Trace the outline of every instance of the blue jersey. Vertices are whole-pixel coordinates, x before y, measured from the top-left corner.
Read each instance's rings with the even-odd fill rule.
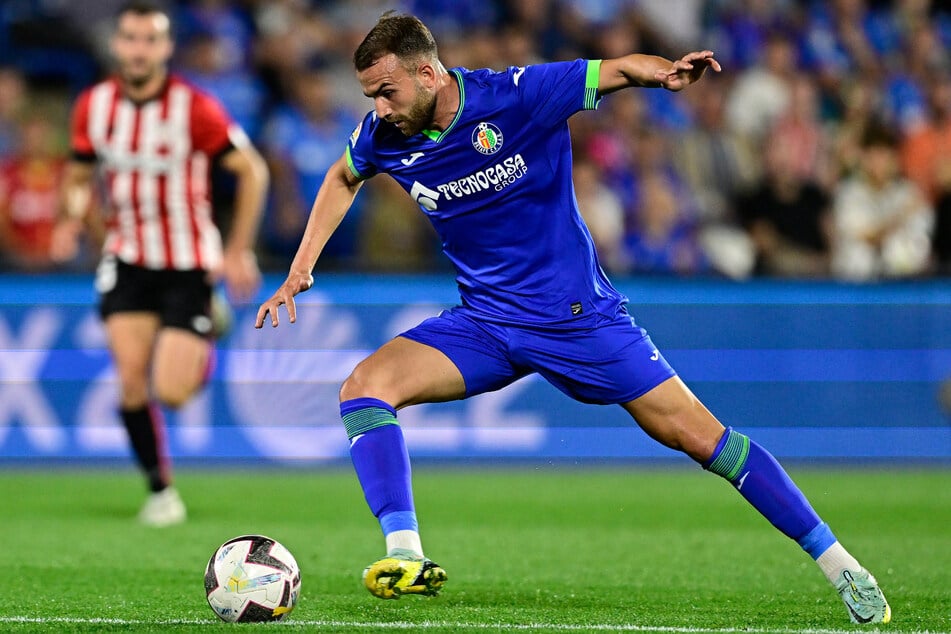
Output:
[[[353,133],[346,151],[350,170],[362,180],[381,172],[390,175],[413,197],[441,237],[443,251],[455,266],[462,303],[484,319],[500,323],[571,327],[599,314],[613,317],[627,300],[609,282],[600,267],[590,235],[578,210],[571,178],[572,155],[567,119],[577,111],[596,108],[599,61],[578,60],[508,69],[504,72],[455,68],[450,71],[458,82],[460,107],[452,123],[443,132],[427,131],[408,137],[370,112]]]

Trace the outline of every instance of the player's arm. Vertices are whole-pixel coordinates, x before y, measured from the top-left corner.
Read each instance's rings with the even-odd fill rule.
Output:
[[[236,184],[233,220],[224,250],[224,274],[230,294],[238,301],[246,301],[256,293],[260,282],[260,272],[257,265],[254,249],[269,182],[269,175],[265,161],[250,143],[243,143],[228,150],[219,160],[221,166],[236,175]]]
[[[59,208],[60,212],[52,235],[50,253],[52,260],[59,262],[67,262],[76,257],[79,247],[79,238],[87,224],[87,215],[91,207],[93,184],[96,166],[95,162],[71,160],[67,163],[62,184]]]
[[[363,182],[351,172],[345,154],[330,167],[315,198],[302,239],[285,281],[269,300],[262,304],[257,314],[255,328],[262,328],[265,318],[269,313],[272,327],[278,326],[278,306],[286,305],[290,323],[296,322],[296,306],[293,298],[299,293],[308,290],[313,284],[312,271],[325,245],[348,211]]]
[[[671,61],[659,56],[640,54],[633,54],[618,58],[604,60],[601,62],[598,81],[598,93],[602,95],[631,87],[663,87],[673,91],[678,91],[699,80],[708,67],[718,72],[722,69],[711,50],[688,53],[678,60]]]

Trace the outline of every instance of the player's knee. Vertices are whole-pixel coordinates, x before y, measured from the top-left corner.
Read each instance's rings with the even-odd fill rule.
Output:
[[[149,389],[147,377],[135,375],[137,376],[120,376],[120,403],[123,408],[128,409],[133,409],[145,405],[149,399]]]
[[[379,381],[375,379],[373,373],[367,369],[365,365],[360,363],[344,381],[341,386],[339,395],[341,402],[357,398],[369,397],[385,399],[385,391]]]
[[[343,381],[339,393],[339,398],[341,402],[357,398],[365,397],[367,395],[365,385],[359,380],[359,374],[356,370]]]
[[[154,388],[154,399],[167,408],[177,409],[183,406],[189,401],[196,391],[194,387],[180,383],[176,384],[169,384],[157,383]]]

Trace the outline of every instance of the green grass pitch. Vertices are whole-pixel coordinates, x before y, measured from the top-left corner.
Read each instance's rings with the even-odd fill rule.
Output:
[[[636,632],[701,633],[726,631],[827,633],[870,631],[850,624],[843,605],[808,556],[755,513],[727,483],[696,468],[556,465],[509,467],[473,465],[458,468],[416,467],[416,500],[427,554],[446,568],[450,578],[441,597],[381,601],[370,596],[359,582],[362,567],[383,555],[382,539],[350,469],[179,469],[177,481],[191,512],[188,524],[163,530],[142,528],[133,520],[144,490],[132,468],[59,470],[0,469],[0,632],[196,632],[266,630],[349,632]],[[794,468],[790,472],[846,546],[876,574],[892,606],[893,621],[881,632],[951,632],[951,469]],[[302,566],[302,597],[295,611],[282,624],[234,625],[219,622],[205,603],[202,576],[209,555],[225,540],[243,533],[264,533],[286,544]]]

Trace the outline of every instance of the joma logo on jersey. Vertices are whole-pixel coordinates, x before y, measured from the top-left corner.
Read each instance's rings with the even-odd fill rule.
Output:
[[[503,140],[503,136],[500,130],[496,125],[486,122],[480,122],[473,131],[471,139],[474,148],[481,153],[487,155],[495,153],[502,148]]]

